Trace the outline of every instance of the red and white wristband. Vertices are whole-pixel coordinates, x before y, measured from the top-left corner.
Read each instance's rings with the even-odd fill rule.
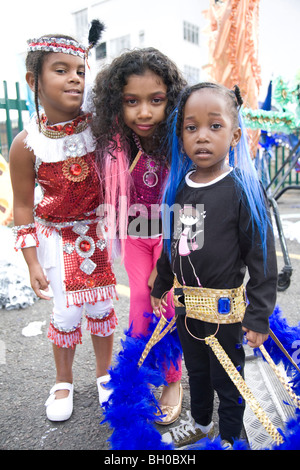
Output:
[[[13,231],[15,236],[15,250],[17,251],[20,249],[36,246],[39,246],[39,243],[37,235],[35,223],[29,223],[31,224],[17,226],[13,227]]]

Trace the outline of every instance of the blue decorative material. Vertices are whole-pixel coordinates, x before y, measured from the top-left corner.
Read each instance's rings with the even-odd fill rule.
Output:
[[[271,227],[266,206],[264,194],[249,150],[247,134],[242,113],[238,113],[239,125],[242,132],[240,140],[235,148],[236,162],[235,166],[241,171],[231,173],[242,190],[249,211],[250,221],[252,228],[258,230],[261,240],[264,262],[264,268],[266,271],[266,240],[268,231]],[[176,197],[184,182],[184,177],[193,166],[193,162],[184,151],[176,133],[177,128],[178,110],[176,109],[170,116],[168,120],[169,131],[168,140],[168,144],[171,151],[170,171],[166,183],[163,196],[162,212],[162,216],[164,236],[164,248],[171,261],[171,245],[173,221],[173,213],[166,208],[173,208]]]
[[[299,347],[300,337],[300,323],[294,326],[290,326],[287,321],[283,316],[281,309],[277,305],[269,319],[270,328],[274,333],[284,348],[295,361],[299,368],[299,354],[297,351]],[[267,351],[276,365],[282,363],[288,376],[292,378],[291,382],[295,385],[298,384],[300,374],[296,370],[293,366],[290,361],[273,340],[270,336],[264,343],[264,346]],[[294,390],[296,394],[300,396],[300,383]],[[254,349],[254,354],[261,355],[260,349]]]
[[[218,301],[218,312],[221,314],[229,314],[231,310],[231,300],[227,297],[221,297]]]
[[[113,431],[109,441],[112,449],[119,450],[175,450],[173,444],[163,444],[160,433],[155,427],[154,422],[156,418],[154,414],[159,405],[151,389],[149,383],[157,387],[164,383],[164,364],[181,354],[181,350],[177,332],[168,333],[163,339],[152,348],[143,365],[139,369],[137,365],[140,357],[150,337],[132,338],[130,329],[126,333],[126,339],[122,343],[123,348],[119,353],[116,359],[116,365],[110,371],[110,387],[113,391],[104,409],[105,421],[109,423]],[[281,316],[280,308],[276,307],[270,319],[270,327],[288,351],[293,355],[292,345],[293,341],[299,341],[300,335],[300,324],[291,328]],[[295,407],[295,416],[289,420],[283,433],[284,443],[265,450],[300,450],[300,409]],[[283,362],[285,369],[291,378],[290,384],[296,394],[300,396],[300,376],[290,364],[272,339],[264,343],[275,363]],[[184,449],[186,450],[223,450],[220,435],[213,441],[204,439]],[[236,440],[233,445],[233,450],[249,450],[248,444],[243,440]],[[153,332],[158,320],[153,314],[146,314],[154,317],[150,328]],[[236,347],[243,347],[239,342]]]
[[[270,81],[268,87],[267,95],[264,102],[261,107],[261,109],[265,110],[269,110],[270,112],[272,105],[272,81]]]
[[[123,348],[116,357],[115,366],[109,371],[110,375],[109,388],[114,389],[107,403],[106,401],[104,413],[105,417],[104,422],[109,422],[113,431],[111,436],[108,440],[112,449],[117,450],[174,450],[173,444],[166,444],[161,441],[161,434],[155,427],[154,422],[157,418],[154,413],[160,408],[153,392],[153,386],[158,387],[165,383],[164,375],[171,362],[176,366],[178,358],[182,351],[177,332],[168,333],[151,349],[142,366],[138,368],[138,362],[151,335],[159,320],[154,314],[145,313],[144,315],[153,317],[150,326],[151,333],[147,337],[143,336],[136,338],[131,337],[131,329],[125,332],[126,338],[121,341]]]
[[[234,167],[235,165],[234,159],[235,159],[234,149],[231,145],[230,147],[229,152],[229,165],[230,167]]]
[[[184,177],[193,166],[193,163],[187,155],[183,151],[179,142],[176,132],[178,114],[178,110],[176,108],[168,119],[168,126],[170,131],[168,137],[168,146],[171,150],[170,171],[165,185],[162,209],[162,217],[164,237],[164,247],[169,256],[170,261],[171,259],[171,245],[173,218],[173,212],[165,209],[167,207],[171,208],[175,201],[176,195],[184,182]]]
[[[233,175],[244,192],[249,210],[250,219],[253,229],[258,230],[260,236],[263,254],[264,264],[264,270],[266,273],[267,244],[266,242],[268,230],[272,228],[268,215],[265,198],[257,172],[253,164],[249,149],[246,130],[242,114],[239,111],[239,126],[242,132],[241,138],[237,145],[237,167],[242,171],[233,173]]]

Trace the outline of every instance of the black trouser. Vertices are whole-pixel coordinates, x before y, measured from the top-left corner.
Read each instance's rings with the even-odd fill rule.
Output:
[[[243,424],[243,418],[245,403],[236,387],[216,357],[211,347],[204,342],[193,338],[187,330],[185,324],[185,315],[179,315],[177,319],[177,328],[183,351],[184,359],[189,378],[191,402],[191,412],[192,416],[198,424],[206,426],[212,421],[214,394],[214,389],[217,393],[219,398],[219,428],[221,439],[225,439],[232,443],[234,439],[239,439]],[[216,337],[231,360],[243,377],[245,355],[242,343],[243,334],[241,323],[220,325]],[[187,317],[187,325],[190,332],[195,336],[202,339],[215,333],[218,325],[193,319]]]

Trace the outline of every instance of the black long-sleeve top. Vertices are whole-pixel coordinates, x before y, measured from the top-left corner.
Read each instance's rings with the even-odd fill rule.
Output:
[[[171,289],[175,274],[180,283],[189,286],[198,287],[199,283],[204,287],[218,289],[229,289],[239,287],[244,281],[247,267],[249,278],[246,285],[246,292],[249,303],[246,309],[243,324],[246,328],[261,333],[268,333],[269,329],[268,317],[273,313],[276,300],[277,282],[277,264],[273,231],[269,228],[266,242],[267,254],[266,266],[264,271],[263,253],[258,230],[251,223],[248,209],[243,192],[233,176],[234,171],[208,185],[198,185],[192,182],[187,174],[184,186],[177,195],[175,207],[180,207],[181,211],[177,217],[175,216],[170,263],[167,254],[164,250],[157,264],[158,275],[151,294],[159,299],[167,291]]]

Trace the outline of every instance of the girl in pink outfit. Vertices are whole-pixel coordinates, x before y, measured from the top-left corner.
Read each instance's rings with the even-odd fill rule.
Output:
[[[103,184],[106,189],[105,201],[108,219],[115,215],[116,231],[120,240],[122,256],[129,280],[130,294],[130,302],[129,325],[134,336],[146,335],[151,317],[143,314],[153,312],[150,299],[150,294],[156,275],[156,262],[162,251],[162,228],[160,214],[161,195],[168,172],[166,149],[164,144],[166,133],[166,119],[174,107],[176,99],[186,83],[174,63],[159,51],[151,48],[127,52],[117,58],[97,76],[94,91],[95,117],[92,128],[98,142],[100,174],[105,171],[106,179]],[[182,394],[181,381],[181,357],[176,366],[172,364],[166,372],[166,380],[169,386],[164,386],[160,401],[161,410],[165,417],[159,419],[159,424],[169,424],[177,419],[181,410]],[[170,308],[165,314],[168,319],[174,316],[174,310]]]

